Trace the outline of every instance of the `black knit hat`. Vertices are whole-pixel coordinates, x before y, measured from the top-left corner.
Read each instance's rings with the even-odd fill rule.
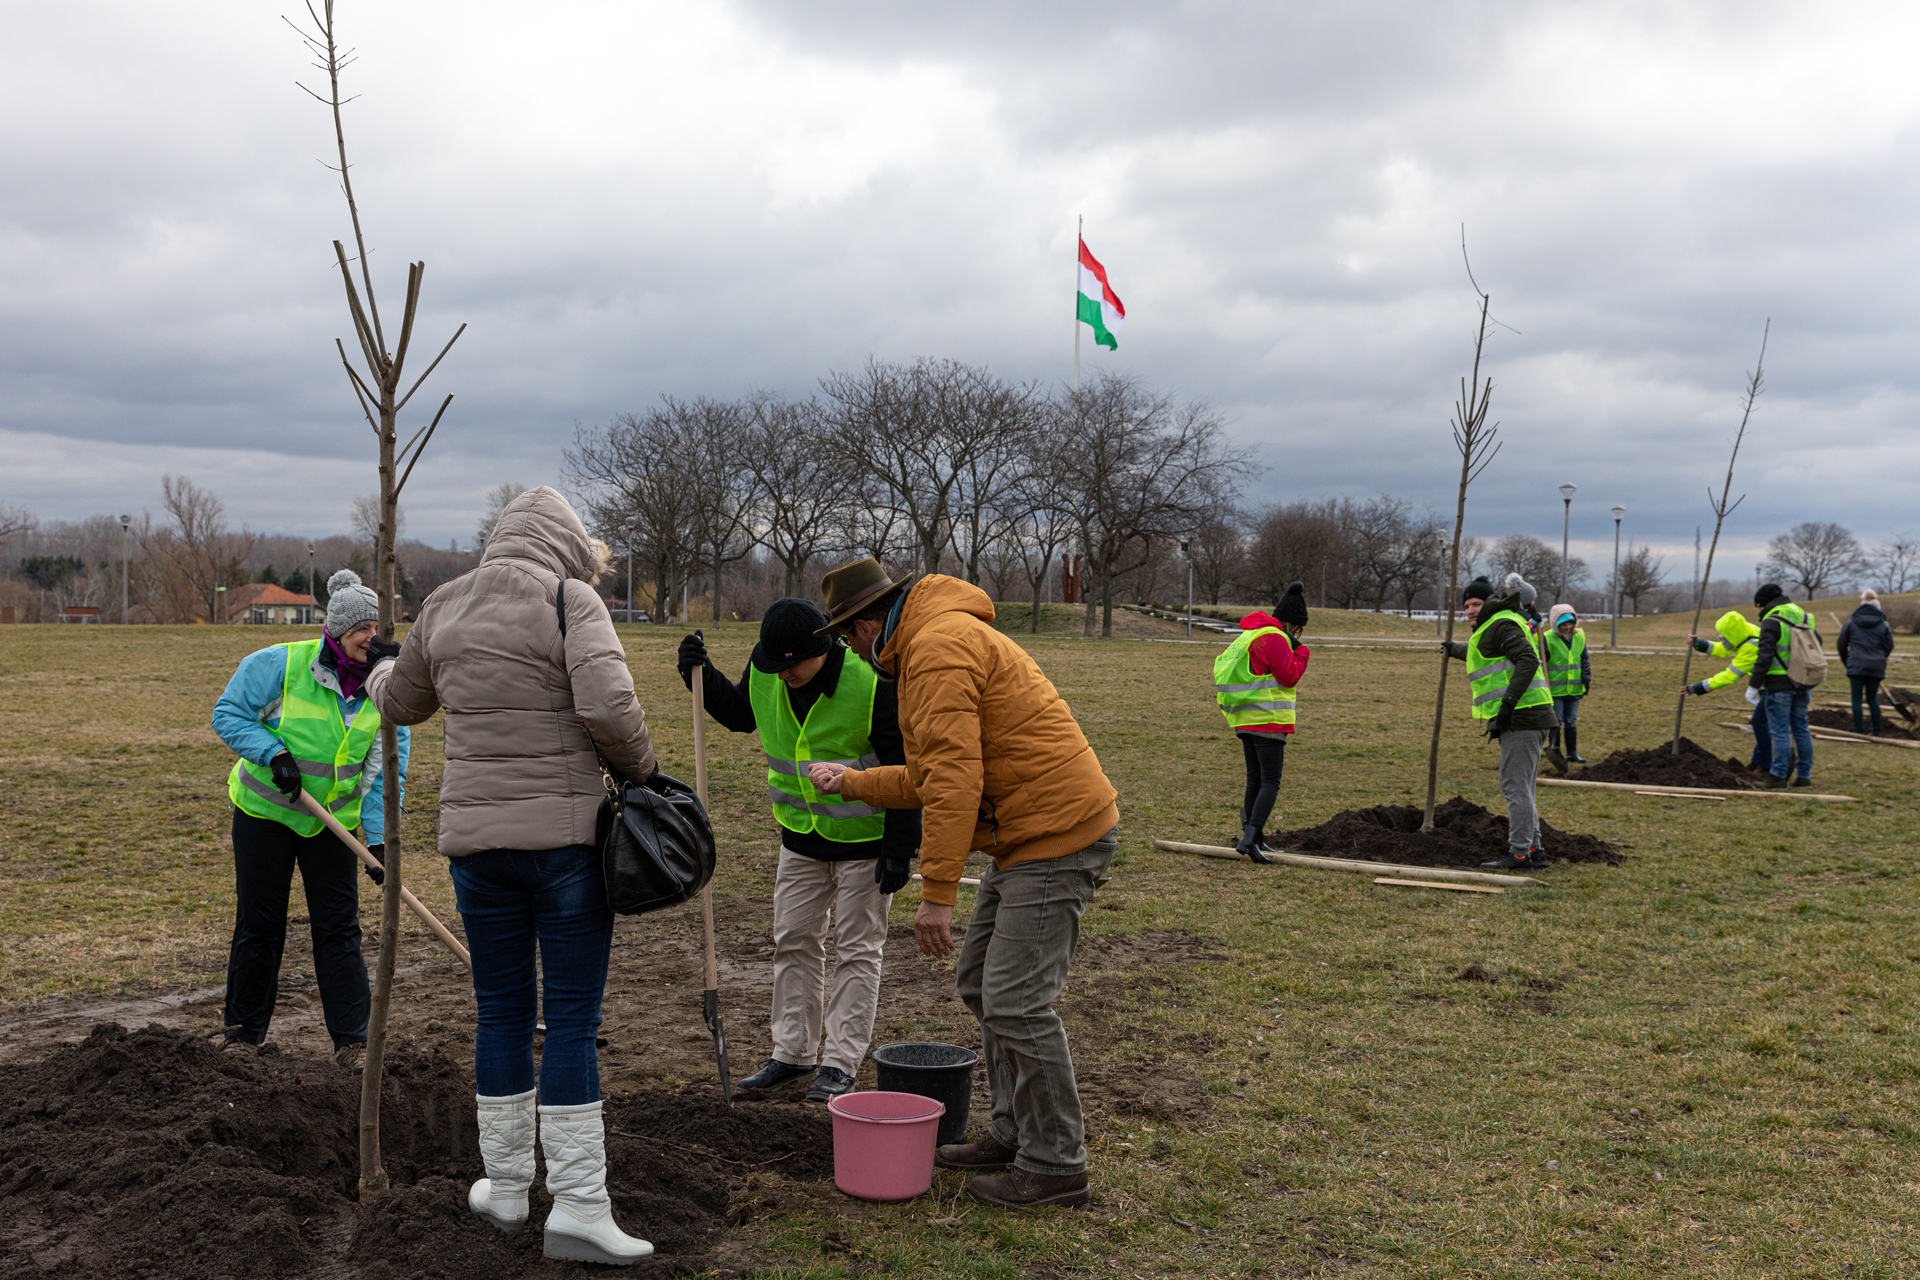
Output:
[[[1274,616],[1284,624],[1292,624],[1304,626],[1308,620],[1308,610],[1304,597],[1304,583],[1296,581],[1289,585],[1275,607]]]
[[[833,643],[831,635],[819,633],[826,624],[826,616],[811,601],[795,598],[782,598],[774,602],[763,615],[759,641],[751,653],[752,666],[766,674],[776,674],[796,664],[827,653]]]
[[[1483,576],[1474,579],[1465,589],[1462,596],[1463,601],[1478,599],[1484,601],[1489,599],[1493,593],[1492,584]]]
[[[1784,597],[1785,593],[1779,585],[1772,583],[1768,583],[1761,586],[1756,592],[1753,598],[1754,605],[1759,608],[1766,608],[1773,602]]]

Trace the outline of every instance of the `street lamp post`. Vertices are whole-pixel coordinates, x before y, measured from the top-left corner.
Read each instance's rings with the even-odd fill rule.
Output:
[[[1565,593],[1568,589],[1569,561],[1570,505],[1578,487],[1571,483],[1565,483],[1558,487],[1564,504],[1562,574],[1560,585],[1560,599],[1566,599]]]
[[[1193,620],[1193,565],[1190,549],[1190,542],[1184,539],[1180,544],[1181,552],[1186,556],[1188,565],[1186,638],[1191,639]]]
[[[216,615],[221,615],[210,619],[210,622],[217,624],[221,621],[224,614],[224,594],[227,590],[226,586],[222,585],[215,588],[216,595],[215,608]]]
[[[317,583],[315,579],[315,565],[314,560],[316,545],[313,540],[309,540],[305,546],[309,556],[309,571],[307,583],[310,601],[315,602],[308,607],[307,623],[311,626],[314,622],[317,609]]]
[[[1622,506],[1617,505],[1610,509],[1616,524],[1616,536],[1614,552],[1612,584],[1613,588],[1612,615],[1610,648],[1617,648],[1618,618],[1621,593],[1618,572],[1621,522],[1627,510]]]
[[[123,574],[122,625],[127,625],[129,620],[128,593],[129,548],[131,516],[123,513],[119,518],[123,533]]]
[[[627,564],[627,583],[625,619],[628,625],[632,625],[633,572],[632,547],[634,530],[636,522],[630,519],[625,522],[625,548]]]

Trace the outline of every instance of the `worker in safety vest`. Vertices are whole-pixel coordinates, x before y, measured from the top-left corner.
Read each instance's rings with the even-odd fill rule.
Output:
[[[1548,683],[1558,727],[1550,733],[1548,751],[1559,749],[1564,735],[1564,758],[1571,763],[1588,763],[1577,750],[1578,719],[1581,699],[1588,693],[1591,683],[1591,669],[1584,630],[1578,627],[1577,613],[1569,603],[1552,605],[1547,614],[1549,625],[1543,634],[1543,656],[1546,662]]]
[[[358,1074],[363,1064],[370,1000],[358,912],[357,857],[297,800],[302,791],[314,798],[378,857],[383,852],[384,802],[379,714],[362,689],[372,660],[400,646],[375,639],[378,600],[351,570],[340,570],[328,581],[329,603],[321,638],[266,647],[243,659],[215,705],[211,724],[222,740],[240,756],[229,775],[237,911],[229,955],[222,1049],[250,1054],[264,1043],[275,1008],[293,870],[298,866],[308,909],[317,984],[336,1065]],[[409,730],[398,728],[399,776],[404,782],[410,745]]]
[[[1724,614],[1716,623],[1716,630],[1723,639],[1712,643],[1690,634],[1689,641],[1695,651],[1730,661],[1725,670],[1707,678],[1681,687],[1681,696],[1702,696],[1751,677],[1758,652],[1759,629],[1735,609]],[[1756,773],[1769,773],[1771,761],[1770,737],[1764,702],[1759,693],[1749,688],[1746,692],[1747,701],[1755,707],[1750,722],[1756,740],[1749,768]]]
[[[1541,846],[1535,782],[1542,750],[1555,723],[1547,680],[1521,608],[1522,589],[1533,590],[1514,572],[1504,579],[1499,599],[1487,579],[1477,578],[1464,591],[1464,609],[1472,630],[1468,642],[1442,642],[1450,657],[1465,661],[1470,685],[1472,716],[1500,746],[1500,785],[1508,804],[1509,852],[1482,865],[1506,870],[1542,867],[1547,859]]]
[[[1749,682],[1750,688],[1759,692],[1768,723],[1771,753],[1770,777],[1764,782],[1768,788],[1811,787],[1812,743],[1809,720],[1810,688],[1796,683],[1788,674],[1792,626],[1812,629],[1814,642],[1819,643],[1818,633],[1806,611],[1791,601],[1777,584],[1769,583],[1758,588],[1753,601],[1760,614],[1760,629],[1756,641],[1757,657]],[[1797,759],[1797,773],[1789,785],[1788,774]]]
[[[919,809],[881,809],[818,792],[807,774],[810,761],[834,761],[857,769],[906,763],[894,685],[825,631],[829,619],[809,600],[776,600],[763,617],[759,642],[736,685],[710,665],[701,632],[684,637],[677,656],[681,675],[690,687],[694,668],[701,669],[706,713],[731,732],[759,732],[773,812],[781,834],[774,898],[771,1056],[740,1083],[743,1088],[775,1090],[812,1078],[807,1098],[823,1102],[850,1090],[869,1046],[877,1007],[890,897],[908,881],[921,837]],[[831,995],[826,992],[826,945],[830,916],[835,956]]]
[[[1273,616],[1257,610],[1240,620],[1241,633],[1214,662],[1213,674],[1217,705],[1242,747],[1247,775],[1236,850],[1258,863],[1268,863],[1273,849],[1265,843],[1264,829],[1276,801],[1284,763],[1284,749],[1296,723],[1296,686],[1306,671],[1311,650],[1297,642],[1308,618],[1303,583],[1292,582],[1276,605]]]

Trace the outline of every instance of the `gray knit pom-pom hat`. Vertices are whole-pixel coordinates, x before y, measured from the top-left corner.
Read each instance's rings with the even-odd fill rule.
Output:
[[[329,597],[325,626],[326,633],[336,639],[361,623],[378,619],[378,601],[372,589],[364,585],[358,575],[350,569],[341,569],[328,578],[327,589]]]

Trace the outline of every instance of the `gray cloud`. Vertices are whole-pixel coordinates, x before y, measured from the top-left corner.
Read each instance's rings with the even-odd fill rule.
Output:
[[[380,289],[395,306],[407,258],[427,258],[425,341],[471,326],[423,396],[459,395],[409,502],[412,529],[433,540],[467,536],[492,483],[555,481],[572,428],[669,394],[806,391],[821,372],[877,356],[947,355],[1054,382],[1070,376],[1072,219],[1080,213],[1131,312],[1119,353],[1083,357],[1219,405],[1269,465],[1255,499],[1386,490],[1450,508],[1449,406],[1470,358],[1474,300],[1459,263],[1459,224],[1503,322],[1489,355],[1507,447],[1469,507],[1472,532],[1559,534],[1558,482],[1576,481],[1576,552],[1610,555],[1612,503],[1629,507],[1628,533],[1688,560],[1766,318],[1775,330],[1725,561],[1745,572],[1770,534],[1800,519],[1838,519],[1871,537],[1914,525],[1904,482],[1918,460],[1909,230],[1920,88],[1901,61],[1917,18],[1900,6],[1511,5],[1457,1],[1330,6],[750,4],[731,9],[572,5],[531,22],[508,6],[339,6],[358,64],[348,125]],[[270,14],[236,3],[171,14],[46,8],[17,18],[0,59],[0,162],[14,178],[1,191],[0,496],[58,518],[155,504],[160,470],[187,470],[258,528],[316,533],[344,527],[350,498],[374,487],[370,444],[331,350],[346,328],[328,242],[348,226],[321,159],[332,141],[324,113],[291,84],[306,73],[298,43]]]

